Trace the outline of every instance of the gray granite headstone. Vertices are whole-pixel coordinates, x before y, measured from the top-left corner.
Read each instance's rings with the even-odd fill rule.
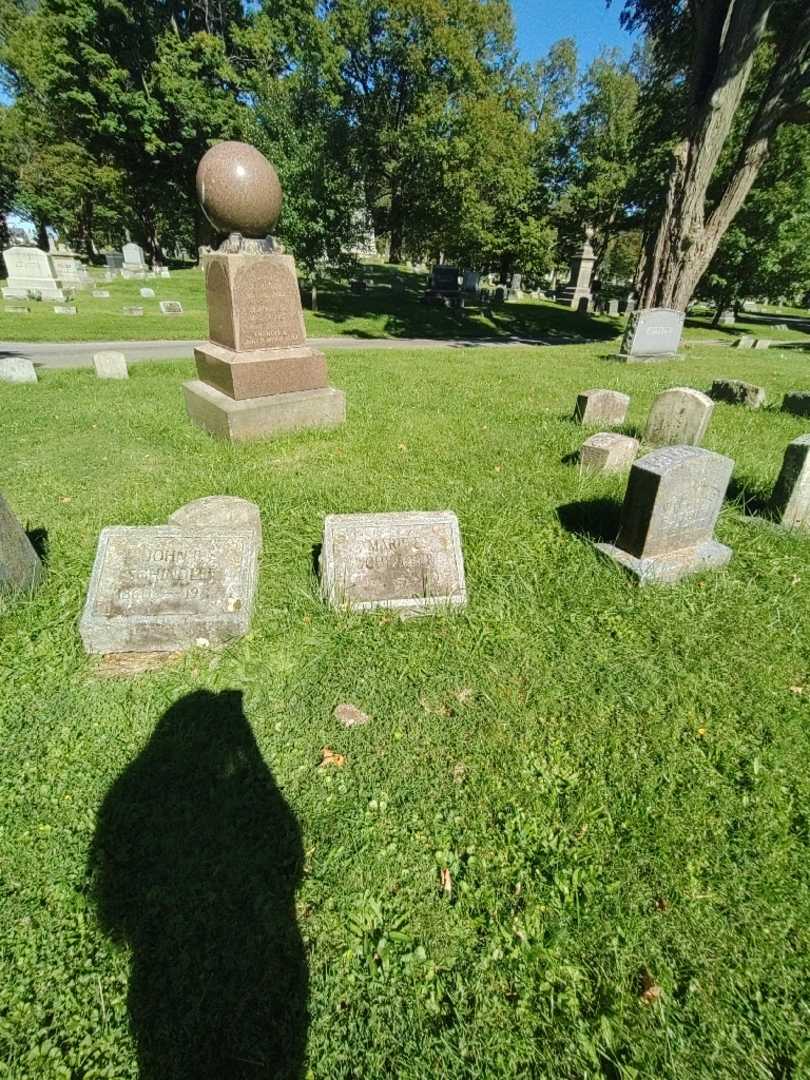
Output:
[[[139,291],[141,298],[155,298],[155,293],[153,289],[149,287],[142,287]]]
[[[723,566],[731,559],[732,550],[714,540],[714,529],[735,463],[727,457],[693,446],[669,446],[657,450],[636,461],[632,467],[622,510],[620,530],[615,544],[597,544],[597,549],[636,578],[640,584],[668,584],[699,571]]]
[[[649,415],[643,440],[652,446],[699,445],[707,429],[714,407],[713,401],[705,394],[691,388],[678,387],[670,389],[658,395],[654,402]]]
[[[33,362],[27,358],[15,356],[0,357],[0,381],[11,383],[34,383],[38,381]]]
[[[799,437],[791,442],[786,449],[781,470],[774,489],[771,502],[771,509],[775,518],[788,528],[800,528],[810,530],[810,433]]]
[[[0,497],[0,595],[4,592],[32,591],[39,582],[42,572],[42,565],[26,533],[1,494]]]
[[[797,416],[810,416],[810,391],[791,391],[785,395],[782,406],[782,410]]]
[[[601,432],[592,436],[583,443],[580,452],[580,467],[584,470],[596,472],[615,472],[629,469],[636,457],[640,444],[635,438],[612,432]]]
[[[433,608],[466,604],[466,589],[460,533],[456,515],[449,511],[338,515],[326,517],[321,558],[321,582],[323,595],[332,606],[360,611],[384,608],[421,613]]]
[[[55,305],[53,309],[54,313],[61,315],[75,316],[77,313],[77,307],[74,305]]]
[[[608,389],[591,389],[578,394],[576,401],[573,419],[581,424],[590,425],[605,424],[610,426],[624,424],[630,402],[630,396],[617,391]]]
[[[93,362],[97,377],[103,379],[127,379],[129,374],[125,355],[121,352],[110,350],[103,350],[93,354]]]
[[[155,527],[113,526],[102,530],[79,631],[87,653],[183,651],[193,646],[218,646],[247,632],[255,599],[259,545],[254,531],[223,528],[199,528],[168,525]]]
[[[93,289],[91,294],[93,298],[97,298],[102,299],[110,298],[110,291],[105,289]]]
[[[589,314],[591,300],[586,296],[578,298],[577,305],[577,312],[581,314]]]
[[[756,338],[754,342],[753,348],[756,350],[760,350],[769,349],[773,342],[769,339],[760,338]]]
[[[619,315],[619,301],[616,299],[612,299],[608,301],[607,310],[607,314],[610,316],[615,317]]]
[[[734,310],[730,309],[725,309],[720,313],[719,320],[719,324],[727,326],[734,324],[735,320]]]
[[[260,547],[262,540],[262,527],[259,507],[255,503],[239,497],[218,495],[202,497],[179,508],[168,518],[169,524],[186,527],[218,527],[253,531],[256,536]]]
[[[713,380],[709,396],[714,400],[732,404],[742,405],[754,409],[761,407],[765,403],[766,397],[764,388],[741,380],[729,379]]]
[[[753,348],[756,338],[751,335],[741,335],[733,344],[734,347],[742,349],[749,349]]]
[[[621,345],[621,357],[627,360],[652,361],[669,358],[677,355],[685,316],[684,312],[666,308],[652,308],[633,311]]]
[[[167,301],[159,301],[159,307],[162,314],[170,315],[183,314],[183,308],[181,303],[178,301],[165,300]]]

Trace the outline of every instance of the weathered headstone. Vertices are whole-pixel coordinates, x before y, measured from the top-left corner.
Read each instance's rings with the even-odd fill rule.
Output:
[[[254,531],[223,528],[198,528],[169,525],[154,527],[109,527],[102,530],[79,631],[87,653],[150,652],[181,651],[196,646],[217,646],[248,632],[255,597],[259,546]]]
[[[123,253],[114,252],[112,253],[104,253],[105,265],[111,271],[116,271],[121,269],[123,265],[124,259]]]
[[[4,313],[15,314],[29,314],[31,309],[26,305],[17,304],[19,305],[6,304],[4,307]]]
[[[34,383],[38,381],[34,365],[30,359],[17,356],[0,357],[0,381],[11,383]]]
[[[462,274],[462,287],[463,291],[473,294],[477,294],[480,287],[481,274],[477,271],[465,269]]]
[[[0,595],[4,592],[33,591],[39,581],[42,573],[42,565],[26,533],[4,499],[0,494]]]
[[[691,445],[698,446],[702,440],[712,415],[714,404],[707,395],[691,388],[680,387],[670,389],[658,395],[654,402],[649,415],[644,436],[644,441],[654,446]]]
[[[382,607],[411,612],[423,612],[436,607],[466,604],[466,591],[460,534],[456,515],[448,511],[337,515],[326,517],[321,558],[322,592],[332,606],[364,611]]]
[[[142,287],[139,291],[141,298],[155,298],[155,293],[153,289],[149,287]]]
[[[735,317],[733,309],[725,309],[720,313],[719,320],[719,325],[729,326],[735,324]]]
[[[124,245],[122,249],[123,261],[121,272],[122,277],[127,278],[145,278],[147,270],[143,249],[138,244],[130,242]]]
[[[684,312],[665,308],[652,308],[633,311],[623,338],[620,353],[617,358],[626,362],[656,362],[676,357],[682,333],[684,320]]]
[[[128,373],[127,361],[124,353],[111,350],[102,350],[94,354],[93,359],[94,366],[97,377],[103,379],[128,379]]]
[[[722,505],[734,465],[730,458],[692,446],[669,446],[657,450],[636,461],[632,467],[623,504],[619,534],[615,544],[597,543],[597,549],[634,576],[640,584],[667,584],[702,570],[724,566],[730,559],[733,551],[714,539],[714,527]]]
[[[165,315],[174,315],[183,314],[182,304],[178,301],[160,301],[159,306],[161,313]]]
[[[233,496],[206,496],[191,502],[177,509],[169,518],[169,524],[182,527],[195,528],[221,527],[254,532],[261,547],[262,531],[260,510],[256,504],[248,500]]]
[[[79,289],[89,284],[92,280],[91,276],[82,261],[75,254],[68,251],[55,253],[50,256],[56,275],[63,287],[67,286],[73,289]]]
[[[714,400],[731,404],[742,405],[754,409],[761,407],[765,403],[766,397],[764,388],[741,380],[729,379],[713,380],[709,396]]]
[[[771,502],[771,510],[774,517],[785,527],[794,528],[810,529],[810,433],[799,437],[791,442],[786,449],[781,470],[774,489]]]
[[[110,298],[110,291],[105,289],[93,289],[91,294],[93,298],[102,299]]]
[[[605,424],[611,426],[624,424],[630,402],[630,396],[614,390],[606,389],[591,389],[578,394],[572,419],[582,424],[589,425]]]
[[[164,266],[160,268],[159,275],[162,278],[171,278],[171,273],[169,268]]]
[[[756,338],[754,342],[753,348],[756,350],[769,349],[773,342],[769,339],[760,338]]]
[[[77,314],[77,307],[73,305],[64,304],[66,305],[55,305],[53,309],[54,313],[61,315],[74,316]]]
[[[433,267],[431,274],[431,289],[438,293],[457,293],[459,289],[458,277],[460,276],[458,267],[445,264],[440,264]]]
[[[142,306],[134,305],[126,305],[121,309],[124,316],[144,316],[144,309]]]
[[[581,296],[577,302],[576,309],[580,314],[588,314],[590,309],[590,299],[586,296]]]
[[[232,231],[219,250],[205,258],[206,288],[209,317],[209,341],[194,350],[198,379],[183,384],[186,406],[192,422],[215,436],[234,441],[249,440],[303,428],[337,425],[345,419],[344,393],[329,386],[325,354],[308,345],[294,260],[266,237],[280,213],[281,189],[272,165],[254,148],[241,143],[226,142],[215,145],[203,158],[197,172],[197,190],[205,213],[220,232]]]
[[[630,467],[635,459],[639,448],[639,443],[637,439],[617,433],[601,432],[592,436],[584,442],[581,448],[579,461],[581,469],[591,471],[612,472],[621,471]]]
[[[782,411],[790,413],[797,416],[810,416],[810,391],[791,391],[784,396],[782,407]]]
[[[754,336],[750,335],[742,335],[733,343],[733,347],[744,349],[749,349],[753,348],[756,340]]]
[[[612,317],[615,317],[619,315],[619,301],[616,299],[612,299],[608,301],[607,310],[607,314]]]
[[[65,299],[63,290],[55,272],[51,258],[47,253],[36,247],[14,246],[3,251],[3,257],[6,267],[8,279],[2,293],[4,299],[27,299],[31,293],[37,295],[40,299],[61,302]]]

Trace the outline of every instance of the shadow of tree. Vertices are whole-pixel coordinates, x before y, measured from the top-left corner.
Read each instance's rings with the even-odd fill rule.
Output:
[[[304,862],[300,828],[264,763],[243,710],[241,691],[196,691],[176,702],[162,717],[146,747],[113,783],[100,809],[89,864],[100,920],[107,934],[128,944],[132,952],[129,1000],[131,1022],[137,1042],[140,1080],[243,1080],[258,1078],[299,1078],[302,1074],[306,1032],[307,971],[303,946],[295,921],[294,895]]]
[[[581,500],[559,506],[556,511],[558,519],[563,528],[572,533],[596,542],[614,543],[619,530],[621,505],[613,500],[602,498],[588,500]]]

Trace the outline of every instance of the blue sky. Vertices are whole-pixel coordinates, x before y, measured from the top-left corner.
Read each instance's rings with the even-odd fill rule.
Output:
[[[628,58],[632,49],[633,37],[619,26],[619,14],[623,5],[622,0],[614,0],[609,9],[604,0],[511,0],[517,29],[517,43],[522,59],[528,61],[543,57],[552,43],[564,37],[572,37],[576,40],[581,70],[585,68],[605,47],[618,47]]]

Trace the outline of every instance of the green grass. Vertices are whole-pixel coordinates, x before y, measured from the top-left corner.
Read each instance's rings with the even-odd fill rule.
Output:
[[[743,516],[743,505],[771,489],[786,444],[808,425],[777,410],[783,392],[810,384],[804,358],[706,349],[677,364],[627,367],[602,362],[605,347],[341,353],[331,358],[332,381],[349,395],[345,427],[241,446],[220,445],[187,423],[179,389],[192,364],[134,365],[129,383],[96,381],[90,371],[43,372],[38,386],[0,386],[0,488],[26,524],[49,532],[48,577],[33,598],[15,601],[0,621],[0,872],[0,1076],[41,1080],[137,1077],[157,1080],[304,1075],[314,1078],[789,1078],[809,1076],[810,539]],[[628,427],[641,426],[658,390],[736,376],[766,385],[773,406],[756,413],[718,404],[704,444],[735,458],[736,501],[725,506],[716,534],[735,551],[728,569],[668,588],[639,590],[597,557],[582,528],[607,529],[623,494],[623,477],[583,476],[565,460],[588,433],[568,420],[577,390],[606,385],[633,395]],[[100,679],[76,630],[100,529],[108,524],[160,524],[182,502],[211,493],[239,494],[260,504],[265,528],[259,594],[250,635],[215,656],[199,650],[164,670],[122,680]],[[320,601],[311,561],[327,512],[453,508],[460,518],[470,602],[464,613],[413,620],[333,614]],[[347,731],[332,716],[343,701],[367,711],[370,723]],[[317,768],[324,746],[346,757],[343,767]],[[663,989],[656,1003],[641,1000],[645,976]]]
[[[457,311],[420,304],[426,277],[387,266],[372,265],[362,268],[369,287],[364,294],[353,295],[347,285],[328,280],[319,287],[319,313],[304,312],[309,336],[333,336],[350,335],[369,338],[403,337],[456,338],[488,338],[514,335],[561,340],[583,339],[610,340],[620,331],[623,321],[582,315],[550,303],[526,302],[495,307],[490,318],[479,309]],[[98,281],[112,295],[107,299],[94,299],[88,289],[77,293],[74,301],[78,310],[74,317],[55,314],[52,303],[28,301],[29,314],[15,314],[0,309],[0,340],[42,342],[112,340],[204,339],[208,332],[203,273],[194,269],[173,272],[170,279]],[[165,316],[159,312],[159,300],[179,300],[183,305],[183,315]],[[391,291],[391,278],[398,273],[406,284],[403,294]],[[143,305],[144,316],[124,316],[123,305]],[[156,291],[153,299],[142,299],[138,292],[144,285]]]
[[[687,342],[691,340],[722,340],[727,339],[731,342],[743,335],[750,335],[771,340],[775,342],[791,342],[802,343],[810,348],[810,319],[805,323],[803,328],[797,328],[788,323],[786,329],[779,329],[773,324],[763,322],[755,317],[750,318],[742,313],[737,322],[731,325],[713,325],[712,316],[690,316],[685,323],[684,337]]]

